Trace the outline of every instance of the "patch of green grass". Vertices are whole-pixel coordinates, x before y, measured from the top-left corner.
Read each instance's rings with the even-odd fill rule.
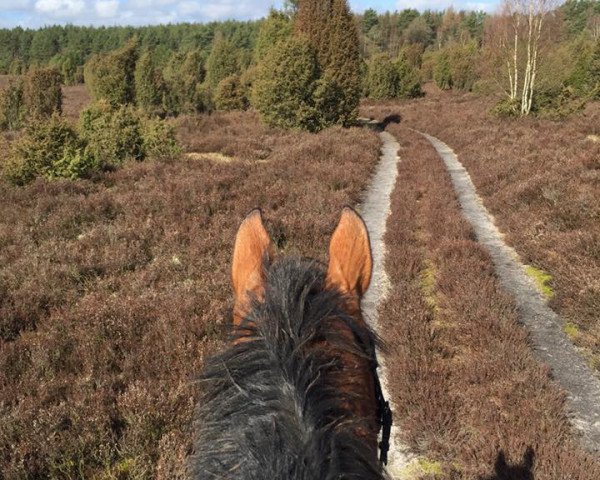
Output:
[[[533,279],[538,289],[542,294],[545,298],[550,299],[554,297],[554,291],[549,284],[552,280],[552,276],[546,272],[528,264],[525,268],[526,273]]]
[[[574,341],[578,338],[580,334],[580,330],[578,326],[576,324],[569,322],[568,322],[563,326],[563,330],[572,341]]]
[[[441,463],[437,461],[429,459],[425,457],[421,457],[412,462],[398,473],[398,478],[409,480],[416,480],[424,476],[438,478],[442,478],[444,474]]]

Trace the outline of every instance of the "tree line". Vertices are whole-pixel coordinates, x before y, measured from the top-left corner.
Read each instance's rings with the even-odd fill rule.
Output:
[[[268,71],[278,68],[296,92],[293,103],[276,107],[277,113],[264,113],[263,118],[284,126],[297,125],[314,130],[335,122],[347,124],[352,114],[331,111],[337,107],[351,111],[358,98],[388,99],[420,96],[422,82],[434,81],[440,88],[506,94],[494,112],[502,116],[533,113],[567,114],[598,95],[598,59],[600,55],[600,0],[569,0],[560,5],[548,0],[506,0],[502,9],[494,14],[449,8],[442,11],[408,9],[380,14],[371,8],[360,14],[351,14],[344,2],[303,0],[287,2],[286,7],[259,21],[239,22],[235,21],[138,27],[98,27],[56,26],[33,30],[18,28],[0,30],[0,72],[19,74],[33,67],[51,66],[61,73],[64,84],[85,82],[96,98],[113,95],[122,97],[112,102],[133,103],[162,116],[199,111],[245,109],[252,105],[265,109],[277,79],[267,82]],[[280,119],[292,105],[302,118]],[[530,19],[528,7],[541,6]],[[323,19],[310,18],[309,11],[319,12]],[[306,77],[287,74],[302,71]],[[530,34],[541,25],[539,35]],[[335,27],[343,16],[342,28]]]

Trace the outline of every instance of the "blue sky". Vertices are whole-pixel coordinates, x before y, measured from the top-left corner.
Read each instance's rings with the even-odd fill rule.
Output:
[[[271,6],[280,7],[284,0],[91,0],[0,0],[0,27],[13,27],[18,25],[33,28],[45,25],[70,23],[84,25],[109,25],[122,24],[139,25],[187,21],[200,22],[228,19],[253,19],[263,17]],[[442,9],[451,5],[456,9],[479,9],[492,11],[500,0],[349,0],[354,11],[361,12],[368,8],[373,8],[379,11],[391,11],[404,8],[433,9]]]

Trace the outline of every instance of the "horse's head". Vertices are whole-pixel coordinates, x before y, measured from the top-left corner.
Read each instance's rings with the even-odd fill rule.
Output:
[[[358,311],[361,297],[369,286],[373,266],[368,232],[362,219],[351,207],[344,207],[341,217],[330,241],[329,250],[329,259],[326,276],[326,286],[340,292],[345,298],[349,313],[355,315]],[[232,282],[235,296],[234,323],[238,326],[249,310],[252,297],[259,300],[264,297],[266,271],[274,259],[276,254],[275,247],[263,224],[260,210],[255,209],[244,220],[238,230],[235,243],[232,266]]]
[[[326,266],[314,260],[291,256],[276,259],[276,250],[263,224],[260,211],[255,209],[243,221],[236,236],[232,266],[232,280],[235,299],[233,341],[223,353],[205,362],[205,389],[198,415],[200,425],[194,466],[198,472],[214,472],[210,478],[295,479],[322,478],[347,478],[382,479],[382,469],[377,460],[377,436],[383,412],[375,367],[375,335],[363,320],[360,310],[360,300],[371,280],[372,260],[367,228],[359,215],[349,207],[344,209],[329,244],[329,260]]]

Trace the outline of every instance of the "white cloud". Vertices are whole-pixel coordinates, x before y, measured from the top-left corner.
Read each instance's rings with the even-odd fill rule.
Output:
[[[56,18],[76,17],[85,9],[85,2],[82,0],[37,0],[35,4],[35,10],[40,13]]]
[[[452,6],[456,10],[466,9],[467,10],[475,10],[492,11],[498,4],[500,0],[482,0],[478,1],[460,0],[398,0],[395,7],[399,10],[410,8],[413,8],[421,11],[429,9],[432,10],[444,10]]]
[[[15,11],[22,10],[26,10],[30,8],[30,0],[0,0],[0,11],[11,10]]]
[[[0,26],[9,27],[19,25],[32,28],[58,23],[70,23],[82,25],[105,25],[118,24],[141,25],[183,22],[205,22],[215,20],[236,19],[240,20],[255,19],[267,15],[270,6],[281,7],[285,0],[0,0]],[[485,9],[490,12],[501,0],[351,0],[354,9],[358,12],[370,7],[380,11],[408,8],[427,9],[443,9],[453,4],[456,9],[467,8]]]
[[[119,8],[119,4],[118,0],[99,0],[95,2],[95,10],[100,18],[110,18],[115,17],[117,13]]]

